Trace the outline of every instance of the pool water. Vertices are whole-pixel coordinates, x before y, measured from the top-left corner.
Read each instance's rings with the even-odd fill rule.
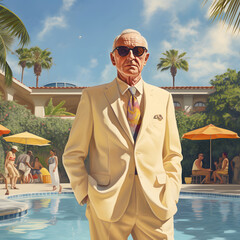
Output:
[[[26,216],[18,219],[5,221],[0,221],[0,239],[7,240],[36,239],[57,240],[73,240],[77,239],[84,240],[90,240],[88,224],[85,214],[85,206],[79,206],[72,194],[65,194],[60,196],[56,195],[50,195],[43,198],[38,198],[18,199],[15,201],[23,201],[28,203],[31,207]],[[189,195],[182,195],[178,204],[178,212],[175,216],[175,240],[240,240],[240,199],[235,198],[213,197],[208,197]],[[131,235],[127,240],[132,240]]]

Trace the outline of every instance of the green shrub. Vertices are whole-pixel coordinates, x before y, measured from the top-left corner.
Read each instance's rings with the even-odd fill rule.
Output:
[[[57,155],[59,159],[59,171],[60,177],[62,182],[67,182],[67,177],[65,171],[62,164],[62,156],[68,137],[72,124],[72,120],[68,120],[57,118],[39,118],[34,116],[29,110],[13,101],[0,101],[0,123],[11,130],[10,136],[11,135],[27,131],[47,139],[51,141],[51,146],[32,146],[28,145],[27,148],[32,150],[35,156],[39,157],[41,163],[46,167],[45,159],[49,156],[50,149],[54,149],[57,151]],[[25,145],[7,142],[1,137],[0,140],[0,171],[3,171],[4,167],[4,159],[7,151],[9,151],[12,145],[17,145],[20,151],[17,155],[25,151]]]

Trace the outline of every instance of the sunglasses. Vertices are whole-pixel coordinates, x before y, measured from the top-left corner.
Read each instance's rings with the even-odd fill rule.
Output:
[[[130,48],[126,46],[118,46],[120,47],[116,47],[112,52],[112,53],[116,50],[117,50],[119,55],[122,57],[127,56],[129,53],[131,49],[132,51],[134,55],[134,56],[139,57],[143,55],[146,50],[147,52],[147,49],[146,48],[141,46],[137,46],[133,48]]]

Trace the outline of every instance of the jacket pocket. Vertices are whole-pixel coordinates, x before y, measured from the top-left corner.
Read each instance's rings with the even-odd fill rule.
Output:
[[[101,186],[105,186],[109,185],[110,181],[110,175],[100,174],[92,174],[92,177],[96,180],[97,184],[97,185]]]
[[[156,188],[158,188],[162,186],[164,184],[166,184],[166,180],[167,176],[166,173],[163,173],[156,175],[156,179],[153,186]]]

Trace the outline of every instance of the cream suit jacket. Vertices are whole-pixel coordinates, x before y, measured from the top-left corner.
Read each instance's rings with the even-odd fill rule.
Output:
[[[80,204],[87,194],[90,201],[99,218],[105,221],[117,221],[123,214],[128,204],[133,186],[135,166],[137,170],[139,179],[142,186],[145,197],[154,214],[161,220],[165,220],[173,216],[177,210],[176,204],[178,201],[181,184],[181,163],[182,158],[180,141],[175,117],[175,113],[171,94],[164,90],[143,82],[144,93],[144,112],[141,126],[135,144],[120,99],[116,78],[113,82],[104,85],[88,88],[84,90],[63,156],[63,162],[76,198]],[[88,173],[85,167],[84,161],[88,154],[89,151],[90,169]]]

